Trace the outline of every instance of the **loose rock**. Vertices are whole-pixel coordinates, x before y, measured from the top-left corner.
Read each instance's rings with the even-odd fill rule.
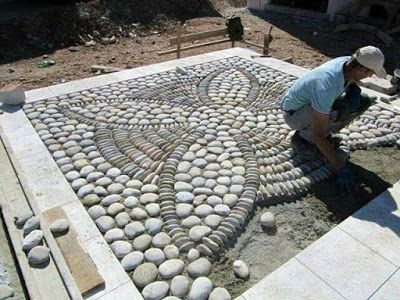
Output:
[[[43,238],[43,232],[40,230],[34,230],[25,236],[22,242],[22,248],[23,250],[27,251],[40,244]]]
[[[33,265],[38,265],[47,262],[50,258],[50,251],[47,247],[43,246],[36,246],[29,251],[28,256],[28,262]]]
[[[26,235],[33,231],[34,230],[38,229],[40,226],[40,219],[38,216],[34,216],[30,218],[25,222],[25,223],[23,227],[23,233]]]
[[[54,234],[62,234],[67,232],[69,228],[69,221],[66,219],[59,219],[55,221],[50,225],[50,231]]]
[[[275,217],[273,213],[271,212],[266,212],[261,216],[260,221],[262,226],[268,229],[272,229],[275,228],[276,223],[275,221]]]
[[[250,273],[249,269],[246,264],[243,261],[239,260],[235,260],[233,264],[233,268],[235,276],[242,279],[246,279],[249,275]]]

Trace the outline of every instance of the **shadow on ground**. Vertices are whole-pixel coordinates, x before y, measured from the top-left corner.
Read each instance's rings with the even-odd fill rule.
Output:
[[[131,32],[143,33],[149,30],[155,30],[162,32],[172,26],[176,20],[185,20],[191,18],[220,16],[209,1],[185,0],[148,0],[144,6],[142,0],[120,0],[66,1],[57,0],[45,1],[35,1],[17,0],[12,3],[0,3],[0,64],[8,63],[20,59],[28,58],[51,53],[58,49],[82,43],[82,37],[88,41],[91,39],[86,36],[91,35],[93,40],[100,41],[102,37],[111,37],[128,36]],[[57,5],[53,3],[62,3]]]
[[[334,31],[335,27],[333,23],[326,18],[316,17],[303,16],[294,14],[292,9],[289,9],[287,13],[274,11],[258,12],[252,11],[252,14],[270,23],[276,27],[294,36],[325,55],[332,58],[340,56],[350,55],[355,52],[358,48],[368,45],[373,45],[380,48],[384,52],[386,59],[385,65],[389,73],[392,73],[398,62],[398,53],[400,53],[400,38],[396,37],[391,45],[386,45],[374,36],[368,33],[359,31],[348,31],[339,33]]]

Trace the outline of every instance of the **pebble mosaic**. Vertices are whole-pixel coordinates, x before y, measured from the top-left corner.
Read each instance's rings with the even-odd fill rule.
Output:
[[[296,78],[292,76],[238,57],[232,57],[212,62],[182,68],[38,101],[24,105],[24,111],[66,178],[126,271],[146,299],[160,299],[169,295],[179,298],[202,299],[222,297],[229,300],[229,292],[215,285],[206,277],[211,273],[213,257],[221,254],[229,243],[239,235],[257,201],[267,201],[296,195],[305,191],[314,183],[325,179],[331,175],[331,168],[320,158],[308,160],[296,154],[290,147],[291,129],[285,124],[279,104],[282,95]],[[340,132],[341,148],[349,150],[395,144],[400,135],[400,115],[373,105],[357,120]],[[234,268],[240,277],[248,277],[248,267],[242,262],[236,262]],[[26,242],[26,247],[33,247],[39,237],[34,236]]]

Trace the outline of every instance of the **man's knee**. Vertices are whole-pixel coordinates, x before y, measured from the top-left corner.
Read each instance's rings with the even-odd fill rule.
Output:
[[[291,128],[295,130],[300,130],[307,127],[311,126],[312,122],[312,110],[311,106],[306,105],[299,109],[299,110],[291,112],[284,112],[284,119],[287,125]]]

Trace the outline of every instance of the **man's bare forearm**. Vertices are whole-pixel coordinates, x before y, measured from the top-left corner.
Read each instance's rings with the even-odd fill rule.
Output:
[[[322,138],[315,138],[315,143],[318,148],[320,151],[328,160],[332,165],[336,171],[338,171],[343,167],[343,163],[339,157],[337,153],[333,147],[325,137],[320,137]]]

